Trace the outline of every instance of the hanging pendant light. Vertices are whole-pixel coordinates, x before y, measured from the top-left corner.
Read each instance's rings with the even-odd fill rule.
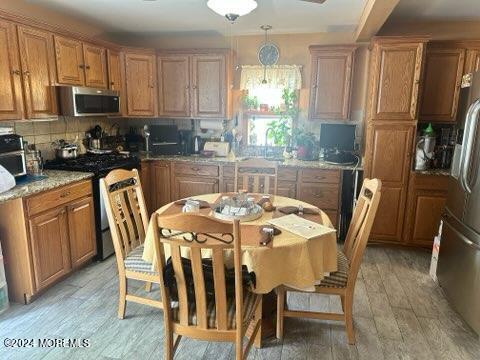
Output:
[[[212,10],[218,14],[227,18],[230,22],[234,22],[238,17],[243,16],[249,13],[254,10],[257,6],[257,2],[254,0],[207,0],[207,6]]]

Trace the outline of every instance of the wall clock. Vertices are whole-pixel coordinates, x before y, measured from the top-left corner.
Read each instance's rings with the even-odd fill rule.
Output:
[[[260,63],[264,66],[268,66],[275,65],[277,62],[279,58],[279,51],[278,47],[274,44],[270,42],[266,42],[259,48],[258,53],[258,58]]]

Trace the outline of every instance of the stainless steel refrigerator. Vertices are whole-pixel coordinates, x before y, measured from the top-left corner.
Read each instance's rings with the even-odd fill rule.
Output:
[[[459,100],[457,119],[459,130],[452,163],[446,207],[442,219],[444,223],[442,234],[438,261],[437,276],[440,284],[452,305],[463,318],[476,332],[480,335],[480,178],[479,174],[480,156],[480,71],[463,77]]]

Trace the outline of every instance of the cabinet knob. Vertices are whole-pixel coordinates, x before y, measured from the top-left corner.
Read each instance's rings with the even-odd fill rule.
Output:
[[[23,74],[25,76],[30,76],[30,72],[27,70],[28,71],[24,71]]]
[[[197,89],[197,86],[195,85],[193,85],[193,89]]]
[[[20,70],[11,70],[11,74],[14,75],[20,75],[21,74]]]
[[[85,67],[85,65],[81,64],[80,63],[79,68],[84,69]]]
[[[112,81],[111,80],[110,85],[114,86],[112,85],[115,85],[115,83],[116,82]]]
[[[91,66],[87,65],[86,64],[85,69],[89,70],[91,68],[89,67]]]
[[[63,193],[59,196],[62,198],[64,198],[70,195],[70,193],[71,192],[67,191]]]

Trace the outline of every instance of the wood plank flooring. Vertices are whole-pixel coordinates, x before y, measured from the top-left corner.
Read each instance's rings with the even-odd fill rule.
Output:
[[[439,288],[428,275],[430,255],[425,252],[392,248],[370,247],[366,252],[355,291],[354,318],[357,341],[355,346],[347,346],[343,326],[337,323],[298,319],[286,319],[284,342],[269,338],[262,349],[252,349],[248,359],[366,359],[480,359],[480,343],[478,337],[459,317],[451,308]],[[117,320],[117,282],[115,261],[113,257],[104,262],[93,264],[61,282],[28,306],[14,305],[5,313],[0,316],[0,359],[163,359],[163,323],[161,311],[140,305],[128,303],[125,320]],[[221,343],[211,343],[182,339],[175,359],[234,359],[233,346]],[[87,348],[55,348],[13,349],[3,347],[4,338],[80,338],[89,339],[91,346]],[[288,299],[289,308],[326,311],[339,311],[340,303],[337,298],[310,294],[292,294]],[[145,293],[138,283],[130,283],[130,289],[139,293]],[[152,291],[152,296],[159,296],[158,291]]]

